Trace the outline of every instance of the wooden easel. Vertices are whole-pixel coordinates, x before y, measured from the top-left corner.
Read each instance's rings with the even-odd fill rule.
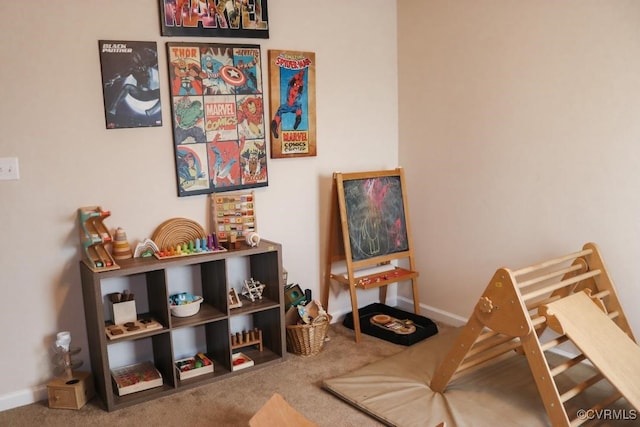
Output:
[[[361,341],[361,335],[357,296],[357,289],[368,289],[379,288],[380,303],[386,302],[387,285],[410,279],[412,286],[415,314],[420,312],[417,279],[418,273],[415,269],[403,168],[391,170],[343,174],[339,172],[334,173],[332,182],[329,239],[326,263],[325,285],[322,290],[321,303],[328,309],[329,293],[332,280],[349,287],[356,343]],[[397,217],[395,224],[401,224],[400,228],[392,231],[385,224],[384,217]],[[332,269],[335,262],[346,261],[346,273],[334,273]],[[390,262],[407,258],[410,264],[408,269],[395,266]],[[370,206],[365,205],[370,195],[373,199]],[[392,241],[400,243],[395,246],[388,244]],[[380,231],[375,233],[372,229]]]
[[[553,426],[577,426],[589,419],[580,416],[580,410],[596,410],[605,408],[623,396],[637,409],[640,404],[640,372],[637,362],[640,352],[601,256],[595,244],[587,242],[580,251],[516,270],[501,268],[497,270],[478,302],[467,324],[461,331],[451,349],[434,374],[430,384],[431,390],[443,393],[451,380],[491,361],[498,363],[512,350],[526,357],[540,396]],[[575,408],[570,400],[604,378],[608,379],[617,391],[591,408]],[[588,358],[599,372],[583,382],[561,389],[558,381],[570,368]],[[547,360],[545,352],[567,341],[573,342],[582,353],[554,367]],[[541,339],[541,335],[548,328],[557,334]],[[522,357],[515,353],[512,357]]]

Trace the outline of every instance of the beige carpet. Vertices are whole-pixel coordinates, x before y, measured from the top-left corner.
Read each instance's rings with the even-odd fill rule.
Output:
[[[428,387],[433,373],[451,346],[459,330],[451,329],[417,344],[404,351],[351,372],[325,380],[323,384],[325,388],[354,406],[391,426],[416,427],[433,427],[444,421],[447,426],[521,426],[532,427],[550,425],[525,357],[512,352],[500,360],[467,375],[454,379],[443,393],[435,393]],[[602,381],[568,402],[574,410],[587,409],[614,391],[606,381]],[[570,369],[570,375],[556,380],[561,391],[592,376],[595,371],[590,366],[580,366]],[[621,410],[617,415],[631,417],[636,414],[623,400],[615,408]],[[627,419],[617,423],[609,420],[597,425],[637,425],[640,421]],[[562,360],[562,356],[552,354],[547,356],[552,364]]]
[[[0,426],[20,427],[45,426],[133,426],[140,427],[147,426],[162,427],[187,426],[191,427],[208,426],[218,427],[235,426],[247,426],[252,416],[276,393],[281,394],[291,406],[307,418],[322,427],[344,427],[381,426],[382,424],[322,389],[322,380],[351,371],[404,350],[407,348],[365,335],[360,344],[355,344],[353,331],[338,324],[332,324],[329,333],[330,338],[319,355],[305,358],[288,353],[284,362],[264,369],[258,369],[204,386],[113,412],[105,412],[96,397],[80,410],[49,409],[46,401],[0,412]]]

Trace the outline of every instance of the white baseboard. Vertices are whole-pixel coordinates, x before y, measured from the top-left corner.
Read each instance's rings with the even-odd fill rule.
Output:
[[[464,326],[468,319],[424,304],[420,304],[421,312],[420,314],[432,320],[444,323],[455,327]],[[413,301],[403,297],[398,297],[394,300],[389,300],[385,303],[391,307],[395,307],[409,312],[413,312]],[[332,323],[342,322],[345,315],[351,312],[350,306],[342,309],[332,310],[331,314],[333,318]]]
[[[420,304],[421,311],[421,315],[429,318],[432,320],[456,327],[462,327],[467,323],[468,319],[424,304]],[[554,347],[547,351],[568,358],[572,358],[578,355],[580,353],[570,349],[559,347]],[[413,301],[404,297],[398,297],[398,307],[406,311],[413,312]],[[592,363],[587,359],[581,362],[590,365]]]
[[[10,409],[48,399],[46,385],[42,385],[30,390],[20,391],[0,396],[0,412]],[[420,303],[421,315],[429,318],[432,320],[456,327],[464,326],[468,319],[440,309]],[[406,311],[413,312],[413,301],[407,298],[399,296],[396,301],[388,301],[389,306],[396,306],[401,309]],[[342,322],[345,315],[351,312],[350,307],[330,313],[333,315],[332,323]],[[577,355],[557,348],[550,351],[566,357],[572,357]]]
[[[0,396],[0,412],[14,408],[31,404],[43,400],[47,400],[48,398],[46,384],[29,389],[15,392],[3,395]]]
[[[467,323],[468,319],[443,310],[430,306],[424,304],[420,304],[421,312],[420,314],[434,321],[439,322],[456,327],[463,326]],[[397,307],[406,311],[413,312],[413,300],[399,296],[397,299]]]

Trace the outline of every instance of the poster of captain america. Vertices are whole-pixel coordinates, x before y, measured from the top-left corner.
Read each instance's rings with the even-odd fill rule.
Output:
[[[276,50],[269,50],[270,107],[269,128],[271,143],[271,158],[300,157],[317,156],[315,109],[315,53],[307,52]]]

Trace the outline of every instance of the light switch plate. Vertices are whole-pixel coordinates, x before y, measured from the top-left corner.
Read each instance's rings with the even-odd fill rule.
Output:
[[[0,159],[0,180],[19,180],[19,165],[17,157],[5,157]]]

